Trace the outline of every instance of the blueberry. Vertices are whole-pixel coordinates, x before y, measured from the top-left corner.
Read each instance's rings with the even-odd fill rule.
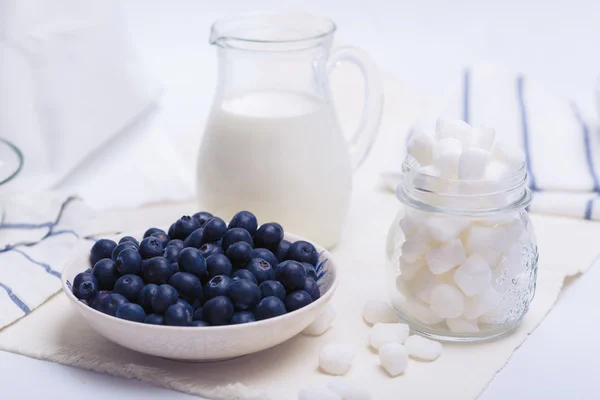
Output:
[[[204,294],[207,299],[213,298],[218,296],[222,296],[227,294],[227,290],[233,281],[228,276],[222,275],[217,275],[209,280],[208,282],[204,287]]]
[[[252,253],[252,257],[250,258],[261,258],[268,262],[274,268],[279,264],[279,260],[276,257],[270,250],[263,248],[255,248]]]
[[[180,272],[179,266],[177,262],[171,262],[169,265],[169,269],[170,269],[172,274],[174,274],[178,272]]]
[[[241,311],[239,312],[235,312],[232,317],[230,322],[232,323],[230,324],[240,324],[254,322],[255,318],[253,313],[248,311]]]
[[[178,304],[170,305],[165,313],[165,324],[172,326],[187,326],[188,323],[192,321],[192,316],[184,305]]]
[[[202,320],[194,320],[190,322],[189,322],[187,326],[194,327],[200,327],[209,326],[211,325],[207,322]]]
[[[290,242],[284,239],[279,243],[279,244],[277,248],[274,252],[274,253],[277,258],[279,262],[281,262],[285,261],[291,244]]]
[[[240,228],[232,228],[226,232],[223,238],[222,244],[222,248],[226,251],[231,244],[242,241],[247,243],[254,248],[254,243],[250,233],[244,229]]]
[[[103,299],[108,296],[111,292],[107,290],[100,290],[102,291],[98,291],[91,301],[89,302],[89,306],[94,309],[98,310]]]
[[[151,236],[156,233],[165,233],[164,230],[158,228],[152,227],[154,228],[148,228],[150,229],[146,230],[143,236],[143,238],[147,238],[147,237]]]
[[[287,292],[303,289],[306,277],[307,276],[304,267],[300,262],[290,260],[280,263],[275,270],[276,279],[282,283]]]
[[[148,324],[159,325],[164,325],[165,323],[164,318],[162,315],[153,313],[147,315],[144,321],[144,323]]]
[[[227,296],[232,300],[237,310],[248,310],[254,308],[261,298],[261,292],[257,285],[249,280],[245,279],[232,281],[227,290]]]
[[[106,258],[98,261],[94,266],[92,273],[98,283],[98,288],[101,290],[112,290],[117,279],[118,279],[119,275],[118,275],[115,262],[111,258]]]
[[[305,241],[298,241],[291,244],[287,256],[287,260],[293,260],[301,262],[307,262],[312,265],[316,265],[318,257],[318,253],[313,245]]]
[[[118,256],[123,249],[130,248],[135,249],[136,251],[138,250],[138,246],[134,243],[130,242],[124,242],[116,246],[111,255],[111,260],[116,261]]]
[[[225,255],[221,254],[213,254],[206,259],[207,269],[208,273],[211,278],[218,275],[223,275],[230,276],[232,272],[233,267],[231,262]]]
[[[192,217],[198,220],[200,224],[200,227],[204,226],[206,222],[212,218],[214,216],[210,213],[206,212],[199,212],[195,214]]]
[[[271,249],[276,249],[283,238],[284,234],[284,231],[281,225],[277,223],[267,223],[260,226],[255,235],[256,247]]]
[[[179,253],[178,263],[179,269],[184,272],[188,272],[197,276],[200,280],[207,274],[207,270],[205,258],[202,254],[200,250],[193,248],[185,248]]]
[[[188,301],[193,303],[197,299],[202,299],[202,285],[198,277],[190,273],[186,272],[176,272],[169,280],[169,284],[175,288],[178,292],[180,297]]]
[[[146,314],[144,310],[140,305],[133,303],[127,303],[119,306],[116,311],[115,316],[122,319],[142,323],[146,318]]]
[[[198,228],[189,235],[183,242],[183,247],[192,247],[197,249],[201,247],[205,242],[203,238],[204,233],[204,229],[202,228]]]
[[[223,248],[219,245],[214,243],[207,243],[202,245],[199,249],[202,255],[205,259],[209,257],[214,254],[224,254]]]
[[[140,293],[144,285],[142,278],[137,275],[128,274],[120,277],[117,281],[114,286],[114,292],[122,295],[126,297],[129,301],[133,302],[137,301]]]
[[[286,295],[286,291],[282,284],[278,281],[272,280],[268,280],[263,282],[258,286],[261,291],[261,295],[263,299],[270,296],[274,296],[278,298],[284,302]]]
[[[124,304],[129,303],[126,297],[120,294],[116,293],[111,293],[102,300],[99,307],[98,311],[100,311],[111,316],[115,316],[116,312],[120,305]]]
[[[203,303],[200,299],[196,299],[192,304],[192,307],[194,311],[195,311],[201,307]]]
[[[203,307],[203,314],[204,320],[208,322],[212,325],[224,325],[229,324],[234,311],[234,307],[233,304],[229,298],[225,296],[217,296],[207,301]]]
[[[286,309],[283,301],[278,298],[274,296],[266,297],[259,302],[254,311],[254,314],[257,321],[275,317],[282,315],[286,313]]]
[[[175,239],[179,239],[183,240],[188,237],[191,233],[200,227],[200,223],[198,219],[188,216],[183,216],[175,222],[173,229],[173,234],[169,236]]]
[[[111,258],[113,251],[117,245],[114,241],[106,239],[99,239],[92,247],[90,253],[90,261],[91,265],[95,265],[99,260],[106,258]]]
[[[143,278],[146,283],[153,283],[158,285],[167,283],[170,278],[174,273],[171,263],[164,257],[154,257],[146,261],[145,259],[142,265],[142,274]]]
[[[168,245],[164,250],[162,256],[166,258],[169,262],[173,263],[178,261],[178,257],[180,252],[182,249],[176,246],[172,245]]]
[[[168,242],[167,246],[172,245],[170,246],[175,246],[181,249],[183,249],[184,248],[183,241],[179,239],[173,239]]]
[[[193,315],[193,320],[203,320],[203,308],[201,307],[197,309],[195,309]]]
[[[139,248],[139,252],[143,259],[149,259],[154,257],[161,256],[163,251],[163,247],[161,241],[157,238],[153,236],[150,236],[144,239],[143,239],[141,243]]]
[[[167,284],[161,284],[158,288],[151,301],[153,311],[156,313],[164,313],[170,305],[176,304],[178,297],[178,293],[176,289],[171,286]]]
[[[78,299],[84,300],[88,301],[93,299],[99,289],[99,285],[97,280],[92,273],[83,272],[76,275],[74,279],[72,287],[73,293]]]
[[[301,263],[304,267],[308,278],[311,278],[315,280],[316,282],[317,278],[317,275],[316,270],[314,266],[306,262],[303,262]]]
[[[251,272],[246,269],[240,269],[235,272],[234,272],[232,276],[233,280],[238,280],[243,279],[248,280],[256,284],[258,284],[258,282],[255,276]]]
[[[164,249],[170,241],[170,239],[168,235],[166,233],[162,232],[157,232],[155,233],[150,236],[155,237],[160,241],[163,248]]]
[[[115,265],[117,271],[119,275],[134,274],[140,274],[142,267],[142,259],[139,253],[134,249],[124,249],[117,258]]]
[[[137,246],[139,246],[139,244],[138,240],[131,236],[124,236],[119,240],[119,244],[121,244],[125,242],[129,242],[133,243]]]
[[[224,236],[227,231],[227,224],[222,219],[217,217],[214,217],[209,220],[203,225],[204,232],[203,236],[204,242],[215,242],[219,240]]]
[[[252,237],[255,234],[258,226],[257,218],[251,212],[247,211],[240,211],[234,216],[228,225],[229,229],[236,228],[240,228],[244,229],[249,232]]]
[[[192,316],[194,315],[194,311],[192,305],[191,307],[190,303],[183,299],[179,298],[176,303],[185,307],[190,316]]]
[[[251,259],[252,247],[248,243],[244,242],[236,242],[229,246],[226,252],[226,255],[232,263],[233,267],[238,268],[242,268]]]
[[[157,291],[159,286],[155,284],[148,284],[143,287],[138,296],[137,302],[143,307],[145,311],[149,313],[152,312],[152,299],[154,295],[155,295]]]
[[[311,297],[308,293],[303,290],[297,290],[287,295],[285,301],[285,307],[289,313],[301,308],[309,304],[313,301]]]
[[[275,279],[275,271],[272,267],[270,263],[265,260],[261,258],[253,258],[247,263],[246,268],[249,271],[255,276],[257,281],[260,285],[263,281],[271,280]]]
[[[175,223],[171,224],[169,228],[167,233],[170,238],[174,239],[174,233]]]
[[[304,291],[308,293],[313,301],[316,301],[319,297],[320,299],[320,290],[318,285],[314,279],[307,277],[305,280]]]

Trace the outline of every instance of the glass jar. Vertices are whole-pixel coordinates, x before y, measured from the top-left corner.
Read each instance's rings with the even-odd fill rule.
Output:
[[[387,246],[388,267],[387,272],[388,288],[393,306],[401,317],[415,330],[426,336],[441,340],[460,341],[484,340],[505,335],[516,328],[528,310],[535,293],[538,255],[535,237],[526,209],[531,201],[531,193],[527,186],[527,173],[524,165],[494,181],[457,181],[429,175],[410,157],[403,163],[402,180],[397,190],[397,196],[404,206],[397,215],[389,231]]]

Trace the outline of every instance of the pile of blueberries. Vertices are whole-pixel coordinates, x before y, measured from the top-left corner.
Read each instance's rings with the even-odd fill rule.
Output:
[[[246,323],[275,317],[302,308],[321,297],[317,281],[317,251],[313,245],[305,241],[290,242],[284,239],[284,230],[279,223],[266,223],[258,227],[257,218],[249,211],[240,211],[229,223],[206,212],[200,212],[191,216],[184,216],[171,225],[167,233],[157,228],[147,229],[141,242],[130,236],[122,237],[118,244],[108,239],[98,240],[91,249],[90,260],[93,267],[77,275],[72,284],[73,293],[78,299],[96,310],[118,318],[147,324],[181,326],[209,326]]]

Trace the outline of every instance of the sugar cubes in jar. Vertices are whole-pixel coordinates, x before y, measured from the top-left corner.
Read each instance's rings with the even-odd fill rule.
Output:
[[[527,312],[534,294],[538,259],[535,237],[526,209],[531,200],[522,153],[502,146],[494,137],[494,131],[486,128],[472,128],[464,122],[440,119],[434,135],[419,132],[409,139],[408,155],[403,164],[402,180],[396,192],[403,206],[390,228],[387,246],[388,261],[388,287],[392,304],[400,316],[410,324],[412,329],[438,339],[466,341],[487,339],[505,334],[515,329]]]

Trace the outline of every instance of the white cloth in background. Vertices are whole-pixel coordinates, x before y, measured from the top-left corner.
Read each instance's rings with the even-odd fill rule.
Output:
[[[600,219],[600,179],[600,141],[596,125],[585,120],[575,104],[552,93],[544,87],[525,77],[490,65],[479,65],[465,70],[463,76],[441,94],[438,106],[434,107],[412,127],[433,131],[438,117],[443,116],[463,119],[474,126],[484,125],[496,129],[497,139],[510,145],[522,148],[526,156],[530,187],[533,192],[532,212],[588,219]],[[395,173],[386,173],[384,185],[393,190],[398,182]],[[400,149],[398,156],[406,150]]]
[[[142,115],[155,101],[159,92],[146,76],[140,62],[128,44],[126,28],[117,1],[83,2],[75,0],[0,0],[0,135],[17,145],[24,153],[25,163],[20,177],[12,183],[21,187],[45,188],[56,184]]]
[[[77,197],[55,192],[41,192],[12,197],[5,202],[5,218],[0,224],[0,329],[29,313],[44,302],[61,288],[60,273],[75,245],[94,212]]]

